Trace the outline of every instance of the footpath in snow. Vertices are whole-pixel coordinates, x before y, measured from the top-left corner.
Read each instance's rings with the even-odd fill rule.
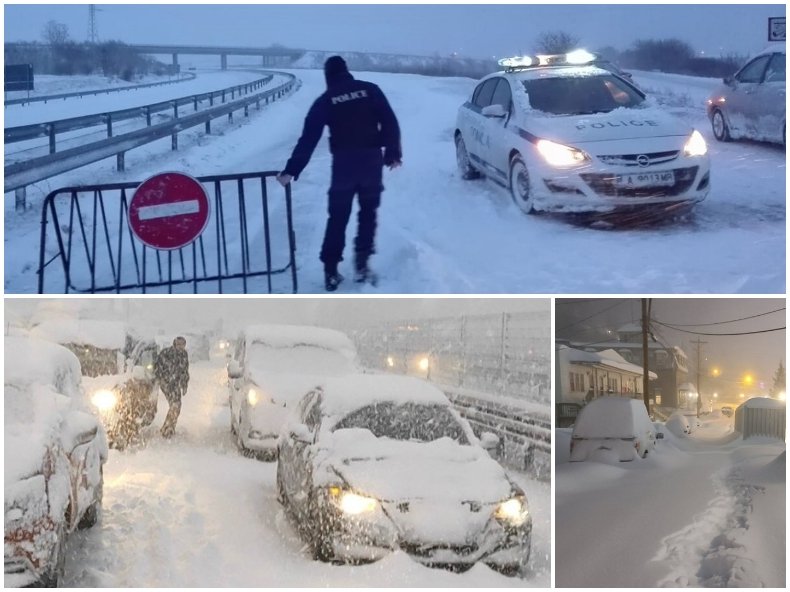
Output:
[[[732,432],[731,419],[719,417],[703,422],[703,426],[687,437],[678,437],[662,427],[665,438],[648,458],[629,463],[567,462],[571,429],[554,430],[557,438],[556,475],[556,586],[567,587],[785,587],[785,446],[776,440],[751,439],[744,441]]]

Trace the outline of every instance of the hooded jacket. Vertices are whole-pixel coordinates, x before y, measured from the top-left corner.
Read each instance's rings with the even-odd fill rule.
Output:
[[[372,83],[355,79],[349,72],[343,59],[337,55],[327,59],[324,68],[327,89],[313,104],[306,117],[302,134],[283,172],[297,178],[308,163],[325,127],[329,127],[330,133],[329,140],[331,154],[336,155],[346,152],[369,151],[380,151],[384,147],[384,165],[390,165],[402,158],[400,132],[396,116],[380,88]]]

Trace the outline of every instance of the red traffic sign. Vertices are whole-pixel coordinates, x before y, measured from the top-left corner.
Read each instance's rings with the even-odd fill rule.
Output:
[[[162,250],[173,250],[189,245],[201,234],[207,225],[210,211],[210,204],[208,195],[199,181],[184,173],[168,172],[155,175],[144,181],[135,191],[130,202],[128,214],[130,229],[137,238],[147,246]]]

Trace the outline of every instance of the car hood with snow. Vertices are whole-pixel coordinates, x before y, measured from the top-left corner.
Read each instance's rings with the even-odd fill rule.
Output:
[[[387,438],[378,438],[366,429],[343,429],[335,432],[326,439],[317,453],[316,461],[328,479],[338,476],[347,484],[356,490],[381,500],[403,502],[411,500],[434,501],[448,504],[469,502],[496,503],[512,495],[512,488],[502,467],[481,447],[474,445],[463,445],[449,438],[442,438],[429,443],[400,441]]]
[[[609,141],[642,140],[650,138],[688,137],[693,131],[689,126],[677,118],[656,108],[639,108],[621,108],[604,113],[577,115],[552,115],[531,111],[526,122],[526,130],[529,134],[556,142],[575,145]],[[651,147],[645,146],[643,150],[649,152]]]

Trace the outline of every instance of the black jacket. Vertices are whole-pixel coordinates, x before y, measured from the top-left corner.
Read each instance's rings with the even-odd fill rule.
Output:
[[[173,392],[178,391],[182,394],[185,392],[189,381],[189,363],[187,351],[179,349],[174,346],[170,346],[160,351],[155,361],[154,368],[154,374],[163,391]]]
[[[400,131],[396,116],[380,88],[372,83],[354,79],[352,75],[346,72],[330,82],[327,90],[313,104],[306,117],[302,134],[283,172],[297,178],[308,163],[325,127],[329,126],[330,134],[329,141],[332,154],[384,149],[384,165],[390,165],[402,158]]]

